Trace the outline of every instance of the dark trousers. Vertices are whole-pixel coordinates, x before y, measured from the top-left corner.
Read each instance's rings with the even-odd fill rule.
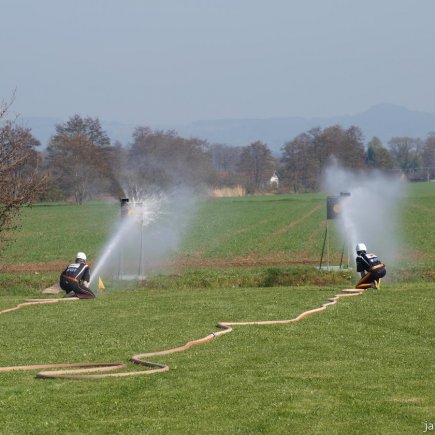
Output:
[[[60,287],[67,293],[74,292],[76,297],[83,299],[90,299],[95,298],[95,295],[90,289],[79,282],[76,282],[64,277],[61,277],[60,282]]]
[[[381,268],[370,271],[360,279],[356,286],[357,289],[365,289],[370,287],[373,282],[377,281],[377,286],[378,288],[380,278],[383,278],[386,274],[386,272],[385,267],[381,267]]]
[[[371,287],[371,285],[375,280],[371,272],[369,272],[361,278],[356,285],[356,289],[366,289]]]

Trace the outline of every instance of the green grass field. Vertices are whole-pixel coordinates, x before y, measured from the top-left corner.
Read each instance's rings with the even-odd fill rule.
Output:
[[[410,253],[418,254],[418,262],[402,265],[405,272],[378,291],[368,290],[363,296],[345,299],[324,311],[295,324],[235,327],[234,332],[181,353],[149,359],[170,365],[169,373],[126,378],[81,381],[34,379],[35,372],[0,373],[0,433],[195,433],[204,434],[243,433],[308,433],[403,434],[424,432],[426,422],[435,422],[433,289],[435,184],[412,185],[402,205],[401,232],[406,235]],[[218,321],[244,321],[292,318],[305,310],[319,306],[355,280],[347,273],[319,273],[311,264],[319,260],[324,222],[324,195],[298,195],[201,201],[181,247],[180,257],[193,261],[191,265],[154,278],[123,291],[118,284],[94,301],[29,307],[1,315],[0,366],[46,363],[115,361],[126,362],[133,354],[175,347],[214,331]],[[3,271],[0,275],[0,309],[10,307],[28,297],[40,296],[40,290],[54,282],[60,271],[9,272],[7,266],[70,261],[71,252],[84,249],[82,239],[75,241],[80,230],[90,259],[95,260],[117,218],[118,204],[93,203],[78,207],[68,205],[38,206],[23,211],[22,230],[4,252]],[[283,258],[308,260],[306,265],[282,264]]]

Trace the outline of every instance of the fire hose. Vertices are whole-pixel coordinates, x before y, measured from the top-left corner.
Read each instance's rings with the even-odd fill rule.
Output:
[[[110,377],[121,377],[143,375],[148,375],[168,371],[170,366],[163,364],[153,362],[143,359],[151,357],[171,354],[187,350],[191,347],[209,342],[222,335],[232,332],[234,326],[260,325],[286,324],[299,322],[306,317],[326,310],[330,306],[335,305],[341,298],[357,296],[362,296],[364,289],[345,289],[342,293],[336,294],[319,307],[305,311],[294,318],[281,320],[270,320],[239,322],[220,322],[216,325],[219,331],[212,332],[204,337],[190,341],[181,346],[160,351],[138,354],[131,357],[129,361],[135,364],[148,368],[147,370],[135,371],[118,371],[128,369],[128,365],[124,363],[97,362],[50,364],[28,365],[4,367],[0,367],[0,373],[16,371],[45,370],[37,373],[36,377],[47,379],[51,378],[74,379],[98,379]],[[17,310],[30,305],[51,304],[66,301],[78,301],[78,298],[66,298],[62,299],[30,299],[11,308],[0,310],[0,314],[6,313]],[[117,370],[115,373],[106,373]]]

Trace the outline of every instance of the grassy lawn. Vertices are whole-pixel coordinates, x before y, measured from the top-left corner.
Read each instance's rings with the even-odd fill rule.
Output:
[[[184,352],[150,359],[170,365],[170,372],[148,376],[84,381],[34,379],[35,372],[0,373],[0,433],[263,433],[388,434],[424,432],[426,422],[435,422],[433,289],[435,265],[434,245],[435,183],[411,184],[401,206],[400,230],[404,241],[402,261],[389,275],[381,291],[368,290],[364,296],[340,300],[337,304],[296,324],[235,327],[235,331]],[[93,301],[28,307],[0,316],[0,366],[28,364],[82,362],[126,362],[132,355],[175,347],[213,332],[218,322],[287,319],[318,306],[356,280],[349,272],[320,273],[313,267],[320,258],[325,219],[325,196],[320,194],[310,194],[201,200],[197,205],[179,252],[179,258],[204,262],[203,267],[186,267],[131,285],[107,282],[107,291]],[[94,262],[118,219],[119,203],[90,203],[79,207],[65,204],[38,206],[22,211],[22,229],[3,251],[3,271],[0,275],[0,309],[11,307],[29,297],[40,297],[41,290],[57,281],[60,270],[10,273],[7,265],[69,261],[76,251],[84,250]],[[237,265],[243,258],[251,260],[250,267]],[[290,264],[299,259],[307,260],[305,265]]]
[[[278,257],[284,255],[291,259],[298,259],[297,255],[301,255],[308,259],[317,258],[320,253],[324,228],[324,197],[318,194],[291,195],[231,199],[227,198],[210,201],[201,207],[190,228],[196,229],[186,237],[183,248],[185,255],[189,255],[204,258],[221,258],[251,256],[259,258],[274,256]]]
[[[1,374],[0,401],[0,419],[4,433],[136,433],[417,433],[435,414],[434,370],[433,355],[435,331],[432,315],[433,299],[431,285],[422,285],[386,287],[381,291],[368,291],[364,296],[342,300],[336,305],[297,324],[262,326],[240,326],[232,333],[183,353],[157,357],[157,361],[168,364],[172,370],[167,373],[142,377],[82,381],[36,380],[31,372]],[[307,309],[318,306],[338,290],[334,288],[305,287],[295,288],[262,288],[174,290],[150,289],[113,292],[94,301],[33,307],[0,316],[2,335],[0,362],[2,366],[19,364],[94,361],[125,361],[134,353],[165,349],[207,335],[218,321],[240,321],[290,318]]]
[[[78,206],[70,204],[38,205],[23,209],[20,218],[20,231],[13,235],[13,242],[6,245],[2,258],[3,262],[7,264],[56,261],[71,262],[71,257],[78,251],[85,250],[91,259],[96,258],[103,243],[112,229],[119,214],[119,203],[96,202]]]
[[[308,194],[304,195],[291,195],[239,198],[225,198],[210,200],[201,200],[194,210],[180,250],[180,256],[201,259],[232,259],[240,257],[247,257],[254,260],[268,258],[296,260],[304,259],[315,261],[319,260],[323,239],[325,211],[324,207],[325,197],[319,194]],[[21,231],[14,235],[14,241],[4,248],[3,263],[7,264],[69,260],[72,254],[80,250],[86,251],[90,260],[95,261],[104,243],[112,231],[119,216],[119,204],[99,202],[76,206],[68,204],[50,205],[37,205],[22,210]]]

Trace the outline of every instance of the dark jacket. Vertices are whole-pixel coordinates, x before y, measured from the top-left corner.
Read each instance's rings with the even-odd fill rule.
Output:
[[[61,277],[77,282],[85,281],[90,282],[90,273],[89,266],[84,263],[74,263],[69,265],[68,265],[66,269],[62,272]]]
[[[371,253],[361,252],[356,258],[357,272],[372,272],[377,275],[381,276],[385,276],[385,265],[379,259],[375,254]]]

